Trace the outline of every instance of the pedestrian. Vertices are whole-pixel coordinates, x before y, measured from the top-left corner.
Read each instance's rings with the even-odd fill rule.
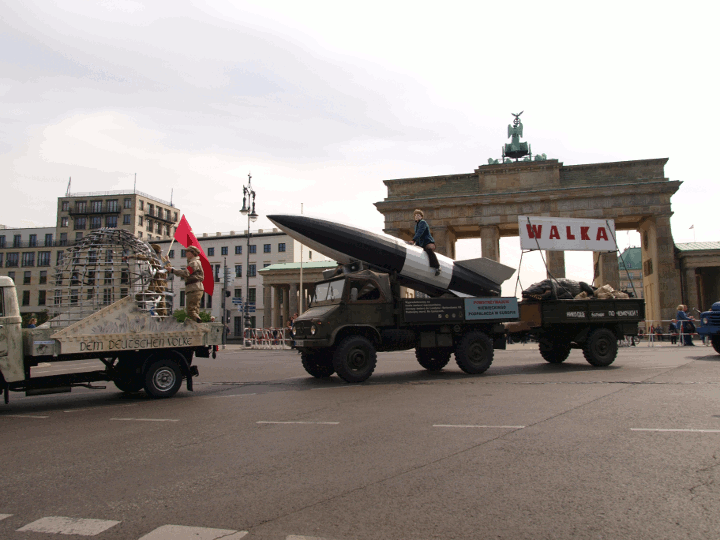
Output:
[[[414,211],[414,219],[416,223],[415,228],[415,233],[412,241],[409,241],[408,244],[420,246],[427,253],[430,267],[435,269],[435,276],[440,275],[441,271],[440,266],[435,251],[436,246],[435,241],[430,232],[429,226],[424,219],[424,213],[419,208]]]
[[[660,326],[656,326],[654,330],[655,330],[655,335],[657,340],[662,342],[663,340],[663,328],[660,324]]]
[[[677,323],[677,319],[672,319],[671,324],[670,322],[669,328],[670,340],[673,345],[677,343],[678,329]]]
[[[36,328],[37,323],[37,319],[33,317],[34,318],[30,318],[29,321],[27,328]]]
[[[680,332],[682,336],[683,345],[688,346],[694,346],[692,339],[692,335],[695,331],[695,327],[693,321],[694,317],[687,315],[688,306],[681,304],[677,306],[677,320],[680,327]]]
[[[204,274],[199,256],[200,252],[198,248],[194,246],[190,246],[186,249],[187,267],[184,269],[175,269],[169,264],[165,267],[169,271],[185,280],[185,289],[187,316],[187,320],[199,323],[202,322],[199,316],[199,308],[204,290],[203,284]]]

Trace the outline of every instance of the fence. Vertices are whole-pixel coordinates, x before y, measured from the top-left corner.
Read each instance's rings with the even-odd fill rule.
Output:
[[[286,350],[292,348],[292,336],[289,328],[250,328],[245,330],[245,337],[244,341],[245,347],[255,349],[275,349]]]
[[[670,332],[670,325],[674,320],[662,320],[658,321],[650,320],[639,322],[639,329],[644,333],[636,338],[641,343],[644,341],[651,347],[659,343],[667,342],[671,345],[675,345],[680,346],[684,345],[685,337],[689,335],[691,339],[701,337],[697,332],[688,333],[683,331],[685,326],[678,324],[680,321],[675,322],[679,328],[674,331]],[[710,346],[710,340],[705,338],[704,342],[706,346]],[[698,320],[693,322],[698,325]]]

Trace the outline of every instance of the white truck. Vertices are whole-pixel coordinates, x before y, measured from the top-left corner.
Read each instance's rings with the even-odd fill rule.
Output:
[[[154,399],[175,396],[185,378],[188,389],[192,392],[192,378],[198,375],[197,367],[192,365],[193,356],[208,357],[215,346],[221,343],[222,323],[187,324],[179,323],[172,317],[159,318],[139,309],[133,297],[128,296],[78,321],[59,329],[54,328],[48,323],[32,329],[21,328],[21,319],[15,285],[11,278],[0,275],[0,387],[7,405],[10,391],[23,391],[28,395],[35,395],[68,392],[75,386],[93,387],[91,382],[112,381],[118,389],[124,392],[135,392],[143,390]],[[40,363],[69,361],[98,358],[104,365],[104,369],[38,377],[31,377],[31,369]]]

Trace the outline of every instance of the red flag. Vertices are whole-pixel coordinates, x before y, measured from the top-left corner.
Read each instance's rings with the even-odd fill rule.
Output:
[[[193,233],[191,228],[184,215],[183,215],[176,229],[174,236],[175,240],[185,247],[194,246],[198,248],[200,252],[200,259],[204,274],[203,286],[205,293],[212,295],[214,290],[214,277],[212,268],[201,246]]]

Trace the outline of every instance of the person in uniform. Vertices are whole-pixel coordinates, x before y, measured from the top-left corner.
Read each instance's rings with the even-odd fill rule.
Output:
[[[175,269],[169,264],[165,267],[169,271],[185,280],[185,288],[187,319],[198,323],[202,322],[199,316],[199,308],[204,290],[203,284],[204,274],[199,256],[200,252],[198,248],[194,246],[190,246],[186,249],[187,267],[184,269]]]

